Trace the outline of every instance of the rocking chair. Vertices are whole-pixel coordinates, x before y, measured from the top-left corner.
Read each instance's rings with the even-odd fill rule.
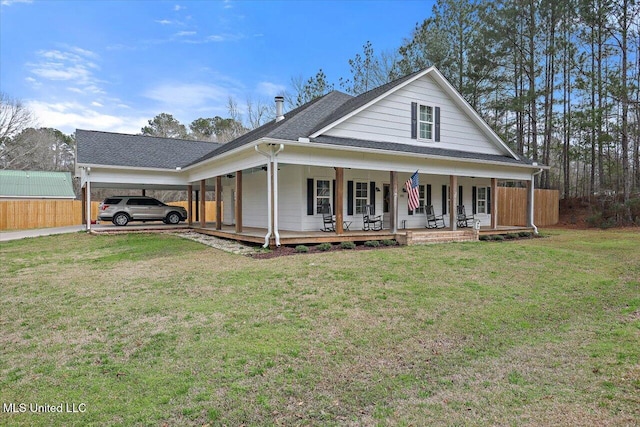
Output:
[[[475,216],[466,214],[464,205],[458,205],[457,208],[457,226],[462,228],[463,227],[469,227],[469,221],[473,221]]]
[[[426,224],[426,228],[445,228],[445,223],[442,215],[435,215],[433,205],[425,205]]]
[[[363,231],[375,231],[382,230],[383,226],[383,221],[381,215],[375,216],[375,207],[372,205],[365,205],[365,210],[363,216]]]

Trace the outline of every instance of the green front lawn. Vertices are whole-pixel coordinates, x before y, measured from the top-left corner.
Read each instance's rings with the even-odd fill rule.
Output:
[[[447,244],[365,251],[306,254],[262,260],[233,255],[170,235],[89,236],[83,233],[0,243],[0,425],[420,425],[634,425],[640,422],[640,231],[552,231],[547,238],[496,243]],[[63,403],[63,413],[31,413],[33,405],[56,407]]]

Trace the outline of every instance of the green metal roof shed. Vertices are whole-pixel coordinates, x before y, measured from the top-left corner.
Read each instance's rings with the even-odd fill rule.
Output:
[[[73,188],[71,174],[70,172],[30,171],[14,170],[0,170],[0,200],[14,199],[75,199],[75,194]]]

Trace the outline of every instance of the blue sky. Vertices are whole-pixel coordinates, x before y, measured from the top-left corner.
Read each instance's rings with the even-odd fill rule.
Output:
[[[36,115],[39,126],[54,127],[68,134],[79,128],[130,133],[138,133],[148,120],[162,112],[170,113],[186,125],[198,117],[227,116],[227,99],[232,96],[242,111],[247,99],[271,103],[275,95],[290,88],[292,77],[301,76],[306,79],[322,68],[339,90],[338,77],[349,77],[348,60],[361,51],[363,44],[370,40],[376,52],[396,49],[417,24],[429,16],[434,0],[362,1],[248,1],[62,0],[0,0],[0,90],[11,97],[22,100]]]

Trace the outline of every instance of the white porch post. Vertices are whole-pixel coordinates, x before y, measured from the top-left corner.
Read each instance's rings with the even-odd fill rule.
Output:
[[[86,189],[86,231],[90,231],[91,229],[91,223],[92,219],[91,214],[91,193],[89,173],[89,169],[87,169],[86,181],[85,185]]]
[[[497,178],[491,178],[491,197],[492,195],[491,204],[491,228],[494,230],[498,228],[498,191]]]

